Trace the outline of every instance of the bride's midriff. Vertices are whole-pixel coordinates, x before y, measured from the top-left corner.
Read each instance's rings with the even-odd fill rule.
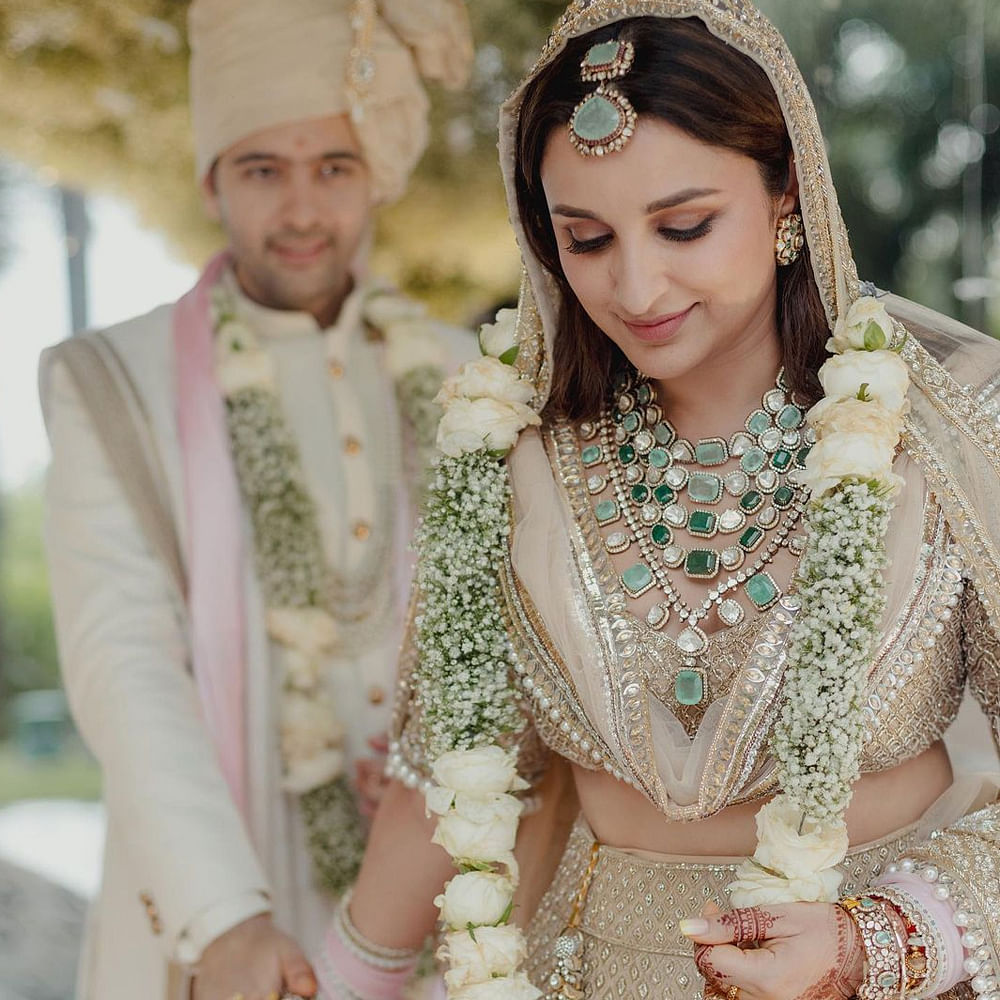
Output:
[[[621,848],[677,855],[704,856],[744,856],[752,853],[756,843],[755,815],[763,802],[759,800],[732,806],[706,819],[683,822],[669,820],[640,793],[602,772],[590,771],[574,766],[574,774],[583,813],[596,837],[602,843]],[[891,769],[863,775],[856,784],[846,818],[851,845],[859,845],[877,840],[918,820],[953,781],[952,767],[943,742],[939,741],[919,755]]]

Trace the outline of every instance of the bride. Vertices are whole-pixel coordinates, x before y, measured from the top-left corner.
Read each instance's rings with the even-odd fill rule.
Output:
[[[445,386],[440,465],[420,538],[421,559],[389,762],[400,781],[382,803],[358,883],[339,911],[319,973],[330,995],[394,997],[413,968],[416,947],[442,918],[451,997],[695,997],[800,998],[1000,995],[1000,812],[993,784],[955,777],[942,739],[969,684],[995,726],[1000,715],[1000,429],[996,418],[1000,345],[948,319],[859,282],[811,100],[783,40],[747,0],[576,0],[558,23],[536,66],[502,109],[500,151],[525,274],[518,311],[482,331],[484,356]]]

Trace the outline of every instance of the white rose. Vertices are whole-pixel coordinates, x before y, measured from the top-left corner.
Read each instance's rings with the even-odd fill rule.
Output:
[[[514,883],[507,876],[489,872],[473,871],[455,876],[446,884],[444,892],[434,900],[441,912],[441,918],[449,928],[456,930],[465,929],[470,925],[495,925],[508,916],[513,899]]]
[[[774,876],[748,860],[738,867],[734,881],[730,883],[730,903],[737,907],[744,907],[802,901],[836,901],[843,874],[837,869],[828,869],[811,877],[787,879]]]
[[[844,860],[849,844],[847,826],[842,820],[827,826],[811,820],[802,825],[802,812],[788,800],[787,795],[779,795],[766,804],[756,814],[756,824],[758,845],[754,857],[763,866],[780,872],[787,877],[803,878],[837,866]]]
[[[479,332],[479,344],[482,354],[501,360],[504,364],[512,365],[516,359],[518,350],[516,325],[517,309],[502,309],[497,312],[494,323],[482,325]]]
[[[806,415],[807,420],[820,437],[839,432],[868,434],[877,439],[897,444],[902,427],[902,416],[897,412],[891,412],[875,400],[863,401],[853,397],[843,398],[826,397],[820,400]]]
[[[267,626],[269,635],[279,643],[299,650],[308,656],[317,657],[330,652],[336,643],[337,637],[336,623],[329,613],[320,608],[307,607],[305,608],[272,608],[267,611]]]
[[[437,447],[445,454],[455,458],[466,452],[473,452],[485,449],[504,454],[514,445],[521,430],[528,425],[538,425],[541,421],[535,412],[523,404],[510,404],[483,398],[474,400],[464,399],[455,399],[449,403],[439,424],[437,435]]]
[[[496,795],[485,797],[473,796],[463,793],[455,796],[454,806],[439,818],[432,841],[441,846],[453,857],[462,861],[478,863],[495,861],[505,863],[513,869],[513,852],[519,817],[524,806],[511,795]]]
[[[284,652],[283,660],[287,683],[292,687],[305,693],[316,689],[321,673],[321,664],[317,658],[308,656],[293,648],[286,648]]]
[[[344,737],[344,727],[337,721],[330,698],[317,694],[307,695],[295,690],[289,690],[282,695],[280,709],[280,732],[282,756],[285,761],[315,758],[331,749],[339,749]]]
[[[449,751],[436,759],[431,772],[439,785],[457,792],[467,792],[473,794],[499,793],[527,788],[528,784],[518,777],[516,769],[516,755],[495,744],[474,749]]]
[[[286,761],[282,782],[283,790],[293,794],[303,794],[328,783],[343,773],[345,761],[343,751],[329,749],[313,757]]]
[[[421,367],[445,368],[448,360],[447,352],[436,328],[430,322],[423,320],[399,322],[384,328],[386,343],[386,367],[393,378],[397,380],[409,372]]]
[[[524,972],[513,975],[495,978],[486,982],[469,985],[454,992],[449,992],[449,1000],[538,1000],[543,996],[542,992],[532,985]]]
[[[827,345],[828,350],[840,353],[850,350],[862,350],[871,351],[885,349],[892,342],[894,334],[892,321],[883,304],[877,299],[871,296],[863,296],[855,301],[846,312],[839,317],[835,327],[833,336]]]
[[[526,404],[533,398],[534,390],[530,382],[520,378],[516,370],[495,358],[486,356],[463,364],[459,372],[445,381],[436,401],[448,406],[455,398],[477,399],[484,398],[512,404]]]
[[[909,371],[905,362],[893,351],[880,350],[868,352],[855,351],[829,358],[821,368],[818,375],[827,397],[857,397],[862,385],[866,387],[867,397],[878,402],[889,411],[906,413],[908,409],[906,397],[910,382]]]
[[[423,305],[393,290],[380,290],[370,295],[364,304],[363,313],[366,320],[373,326],[382,331],[391,326],[398,323],[422,319],[427,314]]]
[[[524,937],[518,926],[507,924],[500,926],[483,926],[475,928],[474,935],[467,930],[452,931],[445,936],[443,946],[437,950],[437,958],[450,964],[450,970],[443,976],[450,993],[467,985],[486,982],[497,976],[506,976],[515,972],[525,957],[527,951]]]
[[[896,491],[903,481],[891,471],[894,451],[894,443],[863,433],[838,432],[826,436],[813,446],[807,457],[802,479],[811,492],[813,499],[818,499],[843,481],[853,479],[864,481],[875,479],[888,489]]]

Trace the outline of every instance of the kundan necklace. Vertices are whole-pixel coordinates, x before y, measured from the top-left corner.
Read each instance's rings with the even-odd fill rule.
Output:
[[[621,374],[615,382],[613,404],[598,421],[581,425],[581,461],[588,474],[587,489],[595,498],[593,511],[600,526],[614,526],[603,544],[614,555],[636,547],[641,558],[618,576],[626,594],[636,599],[655,587],[666,597],[651,608],[645,619],[652,628],[661,629],[674,611],[685,625],[676,642],[682,651],[696,657],[709,642],[699,625],[715,605],[722,623],[732,628],[744,620],[743,606],[731,596],[738,586],[756,609],[767,610],[782,594],[767,568],[782,546],[799,555],[803,538],[792,533],[803,512],[807,494],[799,479],[815,435],[805,426],[804,411],[792,399],[782,372],[738,431],[728,438],[683,439],[663,415],[648,379],[632,371]],[[703,602],[689,607],[670,579],[678,571],[689,579],[710,581]],[[723,545],[709,544],[718,537]]]

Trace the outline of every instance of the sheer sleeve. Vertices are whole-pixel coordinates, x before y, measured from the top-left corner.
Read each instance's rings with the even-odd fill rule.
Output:
[[[969,583],[966,587],[962,611],[962,644],[968,675],[970,690],[989,719],[995,742],[1000,749],[1000,638],[991,626],[986,610],[973,584]]]

